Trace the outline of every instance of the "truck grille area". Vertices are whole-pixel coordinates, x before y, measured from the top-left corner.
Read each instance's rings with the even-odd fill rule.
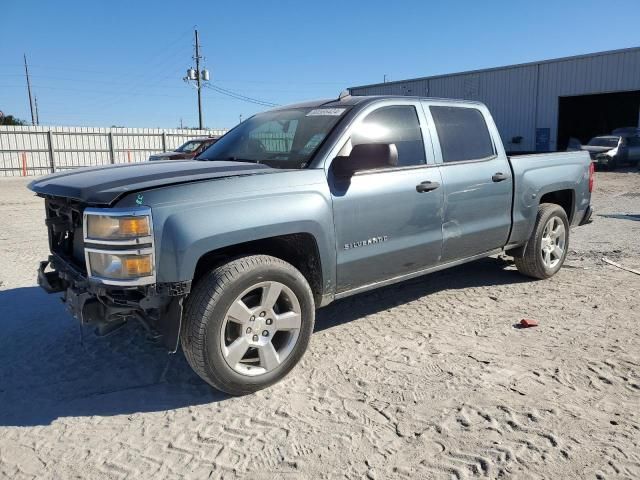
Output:
[[[77,202],[68,199],[54,198],[50,198],[45,200],[46,216],[46,223],[48,228],[50,249],[52,253],[54,253],[71,263],[82,272],[86,273],[86,269],[84,255],[84,242],[83,238],[82,213],[85,207]]]

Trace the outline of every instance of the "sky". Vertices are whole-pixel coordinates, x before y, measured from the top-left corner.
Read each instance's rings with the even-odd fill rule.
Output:
[[[23,58],[27,54],[33,91],[37,97],[40,125],[154,127],[198,126],[196,89],[182,80],[193,64],[193,29],[199,28],[204,65],[211,73],[211,85],[254,99],[278,105],[319,98],[334,98],[347,87],[393,80],[471,70],[629,47],[640,46],[638,1],[541,0],[481,1],[376,0],[319,2],[255,0],[182,2],[135,0],[124,1],[0,0],[0,111],[30,121]],[[206,87],[203,91],[204,124],[210,128],[228,128],[267,107],[235,98]]]

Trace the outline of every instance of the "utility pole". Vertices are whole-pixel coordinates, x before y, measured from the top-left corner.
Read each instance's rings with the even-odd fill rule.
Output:
[[[183,79],[187,82],[192,81],[196,81],[198,108],[199,129],[204,129],[202,106],[202,91],[203,81],[209,81],[210,78],[208,69],[200,69],[200,62],[203,58],[200,54],[200,47],[198,30],[196,28],[195,33],[195,55],[193,58],[195,61],[196,68],[189,68],[187,71],[187,76]]]
[[[38,107],[37,96],[34,96],[35,112],[35,117],[36,125],[39,125],[39,116]]]
[[[27,62],[26,55],[25,53],[24,55],[24,61],[26,78],[27,84],[29,101],[30,105],[30,111],[31,115],[32,125],[35,125],[34,108],[31,89],[30,79]]]
[[[199,42],[199,38],[198,31],[196,28],[195,33],[195,57],[197,76],[197,87],[198,107],[199,129],[203,129],[203,117],[202,113],[201,90],[202,86],[201,84],[200,63]]]

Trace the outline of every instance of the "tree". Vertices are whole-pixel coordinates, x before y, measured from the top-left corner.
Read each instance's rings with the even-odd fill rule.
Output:
[[[5,125],[22,126],[27,125],[29,124],[25,121],[20,119],[12,115],[0,115],[0,125]]]

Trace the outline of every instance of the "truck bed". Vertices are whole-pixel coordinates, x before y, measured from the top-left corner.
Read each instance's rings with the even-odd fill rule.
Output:
[[[538,204],[544,202],[544,195],[550,192],[566,191],[570,198],[570,207],[569,218],[571,225],[578,225],[589,208],[590,194],[588,188],[589,168],[591,161],[587,152],[579,151],[573,152],[558,152],[510,156],[509,161],[512,171],[514,182],[514,192],[512,213],[513,223],[509,244],[521,243],[528,239],[534,222]]]

